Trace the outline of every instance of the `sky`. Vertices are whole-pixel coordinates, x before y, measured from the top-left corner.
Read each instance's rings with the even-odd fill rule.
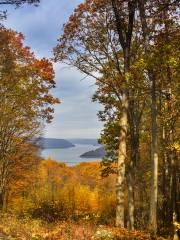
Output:
[[[54,65],[56,76],[57,87],[52,92],[54,96],[60,98],[61,104],[55,106],[54,121],[45,127],[44,134],[45,137],[58,138],[98,138],[103,125],[98,120],[97,113],[100,108],[100,104],[91,102],[91,97],[95,91],[94,80],[89,78],[83,79],[84,75],[74,68],[68,67],[59,63]],[[23,7],[16,9],[12,7],[8,8],[8,15],[7,20],[3,22],[5,26],[12,29],[23,33],[25,37],[25,45],[29,46],[36,56],[40,58],[44,57],[51,58],[52,56],[52,49],[56,46],[58,38],[63,31],[63,24],[66,22],[76,6],[82,2],[82,0],[41,0],[39,7],[36,7],[28,5],[24,5]]]

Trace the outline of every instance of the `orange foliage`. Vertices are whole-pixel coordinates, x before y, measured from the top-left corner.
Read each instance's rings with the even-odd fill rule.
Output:
[[[102,179],[100,175],[100,163],[96,162],[88,163],[82,163],[76,166],[69,167],[63,163],[54,162],[50,157],[49,159],[40,162],[36,166],[36,170],[29,171],[24,170],[24,174],[28,176],[23,179],[23,185],[20,186],[21,181],[16,182],[17,187],[12,188],[12,193],[9,200],[9,206],[14,206],[15,212],[24,214],[31,212],[36,217],[42,218],[48,221],[53,221],[57,219],[94,219],[105,222],[113,221],[115,205],[115,176],[110,176],[107,178]]]

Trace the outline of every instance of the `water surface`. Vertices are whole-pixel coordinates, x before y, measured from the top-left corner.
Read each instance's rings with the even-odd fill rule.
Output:
[[[80,155],[84,154],[86,152],[97,149],[99,147],[97,146],[81,144],[76,144],[75,147],[62,149],[46,149],[42,150],[41,156],[46,159],[49,157],[59,162],[64,162],[68,164],[69,165],[74,165],[83,162],[90,162],[99,160],[101,159],[95,158],[80,158]]]

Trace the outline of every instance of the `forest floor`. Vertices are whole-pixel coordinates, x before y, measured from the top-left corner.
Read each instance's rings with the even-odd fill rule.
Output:
[[[111,227],[103,226],[98,226],[92,223],[85,222],[79,223],[66,222],[52,223],[54,224],[43,223],[42,221],[29,219],[19,219],[14,216],[1,216],[0,221],[0,240],[151,240],[149,234],[138,231],[130,232],[124,229],[115,228]],[[158,240],[166,240],[160,237]]]

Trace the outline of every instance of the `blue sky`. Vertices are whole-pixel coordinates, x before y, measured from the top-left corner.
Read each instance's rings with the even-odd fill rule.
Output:
[[[91,102],[91,98],[95,90],[93,79],[87,79],[83,80],[83,75],[74,68],[70,68],[60,64],[54,64],[56,75],[57,88],[52,93],[61,100],[61,104],[55,107],[54,121],[45,128],[44,134],[46,137],[61,138],[98,138],[102,125],[98,120],[96,115],[100,107],[98,104]],[[41,0],[40,6],[36,8],[36,7],[26,5],[17,9],[10,7],[8,10],[8,17],[4,24],[7,27],[22,32],[25,36],[25,44],[31,47],[32,51],[34,51],[37,57],[52,57],[52,48],[56,45],[58,36],[62,33],[63,24],[65,23],[75,7],[83,0]]]

